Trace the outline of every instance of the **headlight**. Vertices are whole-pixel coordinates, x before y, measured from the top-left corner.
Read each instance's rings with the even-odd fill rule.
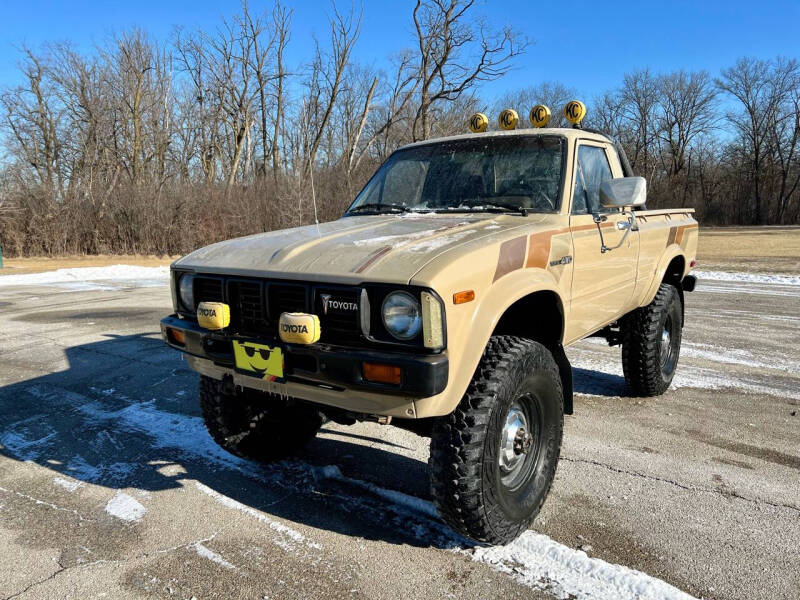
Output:
[[[193,285],[194,275],[188,274],[182,274],[178,281],[178,293],[180,302],[186,310],[193,311],[195,310],[195,306],[193,290]]]
[[[422,327],[422,316],[419,302],[407,292],[398,291],[390,294],[385,298],[382,307],[382,317],[385,328],[392,336],[400,340],[409,340],[418,335]]]

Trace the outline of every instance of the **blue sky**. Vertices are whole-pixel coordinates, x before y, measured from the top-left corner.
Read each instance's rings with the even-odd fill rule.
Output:
[[[644,66],[657,72],[678,69],[706,69],[714,75],[744,54],[767,59],[779,55],[800,58],[800,0],[747,2],[737,0],[696,2],[617,2],[572,0],[568,2],[543,4],[520,0],[480,2],[475,10],[498,27],[509,22],[535,42],[504,80],[486,85],[482,92],[489,101],[504,92],[545,80],[558,80],[581,91],[588,97],[618,85],[624,73]],[[60,2],[36,0],[6,0],[0,19],[0,88],[18,82],[16,45],[24,42],[35,48],[48,41],[72,40],[80,49],[89,50],[113,33],[137,25],[159,38],[167,38],[174,27],[214,29],[223,17],[237,12],[238,0],[153,0],[90,2],[79,0]],[[357,60],[380,67],[391,53],[412,45],[411,0],[382,1],[364,0],[363,31],[355,52]],[[289,60],[298,65],[309,56],[314,32],[323,40],[327,33],[328,2],[285,1],[294,8],[294,23]],[[260,10],[269,4],[251,0],[251,9]],[[347,0],[340,0],[340,6],[348,6]],[[546,6],[545,10],[536,11],[536,6]]]

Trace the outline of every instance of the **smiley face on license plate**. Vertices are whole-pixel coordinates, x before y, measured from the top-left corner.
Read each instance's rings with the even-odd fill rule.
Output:
[[[233,348],[236,368],[269,381],[284,380],[284,358],[281,348],[257,343],[233,340]]]

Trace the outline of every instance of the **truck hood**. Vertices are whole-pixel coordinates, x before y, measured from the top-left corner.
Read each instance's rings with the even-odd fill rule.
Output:
[[[448,250],[481,237],[499,234],[539,218],[534,214],[523,219],[502,215],[448,214],[406,214],[348,217],[327,223],[253,235],[217,243],[197,250],[175,262],[173,267],[203,272],[331,282],[354,283],[371,280],[378,280],[389,283],[406,283],[426,264]]]

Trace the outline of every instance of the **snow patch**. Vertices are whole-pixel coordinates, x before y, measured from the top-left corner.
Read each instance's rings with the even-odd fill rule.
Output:
[[[115,517],[128,522],[137,522],[146,514],[147,509],[135,499],[129,495],[118,490],[113,498],[107,503],[105,508],[106,512]]]
[[[391,246],[397,243],[408,242],[424,238],[435,234],[437,232],[433,229],[423,230],[406,234],[401,234],[389,235],[353,241],[353,246],[368,246],[387,245]]]
[[[387,500],[393,504],[411,509],[416,512],[423,514],[434,519],[438,519],[439,515],[433,503],[414,496],[397,491],[380,487],[372,483],[347,477],[342,474],[338,466],[332,465],[320,467],[315,469],[317,475],[328,479],[340,481],[359,487]]]
[[[197,554],[212,561],[229,570],[236,570],[236,566],[226,560],[219,554],[211,550],[199,542],[192,545]]]
[[[692,274],[700,280],[708,280],[734,282],[742,282],[772,284],[789,285],[800,285],[800,275],[783,275],[767,273],[762,274],[742,272],[705,271],[692,271]]]
[[[228,508],[240,511],[264,523],[271,529],[281,534],[293,542],[303,544],[311,548],[318,549],[323,548],[320,544],[309,540],[301,533],[269,517],[263,513],[255,509],[226,496],[199,482],[195,482],[196,488],[203,493],[210,496],[219,503]]]
[[[83,485],[82,482],[76,481],[72,481],[59,477],[55,477],[53,480],[54,484],[55,484],[69,491],[69,492],[73,492]]]
[[[169,280],[169,267],[165,266],[155,267],[145,267],[119,264],[105,267],[85,267],[62,269],[47,272],[0,276],[0,286],[41,285],[53,286],[74,291],[93,290],[113,290],[122,287],[155,287],[166,285]]]
[[[499,571],[507,574],[525,585],[547,591],[562,599],[571,598],[598,600],[639,600],[643,598],[650,600],[693,600],[691,596],[663,581],[625,566],[608,563],[600,559],[588,557],[585,552],[569,548],[543,535],[527,530],[521,537],[505,546],[475,548],[472,553],[473,560],[487,564]]]

